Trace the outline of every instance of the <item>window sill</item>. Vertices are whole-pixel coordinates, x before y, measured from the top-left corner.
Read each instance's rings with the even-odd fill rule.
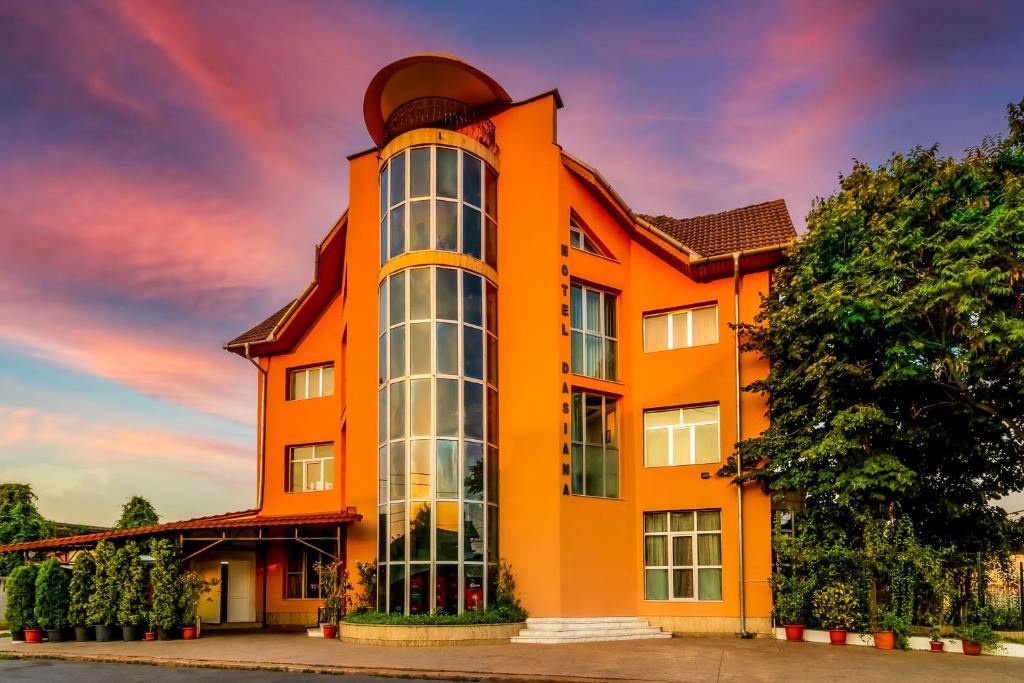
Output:
[[[611,501],[618,502],[622,502],[627,500],[621,497],[612,497],[600,496],[584,494],[570,493],[570,497],[577,498],[595,500]]]
[[[286,404],[290,404],[327,398],[333,398],[335,394],[331,394],[313,397],[303,398],[293,398],[285,400]]]
[[[656,465],[644,464],[642,469],[659,469],[685,467],[709,467],[709,468],[722,465],[722,460],[703,463],[681,463],[677,464],[673,463],[661,465]]]
[[[644,598],[643,602],[664,603],[699,603],[704,604],[725,603],[724,599],[707,600],[703,600],[696,598],[686,599],[688,598],[658,599],[652,599]]]

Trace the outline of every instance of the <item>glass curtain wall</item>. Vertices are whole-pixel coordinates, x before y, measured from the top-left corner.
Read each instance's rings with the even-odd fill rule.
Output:
[[[379,291],[379,470],[378,610],[401,613],[456,612],[484,607],[494,592],[498,557],[497,328],[496,287],[481,275],[460,268],[432,265],[395,271],[381,283]],[[416,169],[418,152],[433,163],[413,173],[404,171],[414,198],[425,188],[486,204],[480,185],[482,161],[456,149],[424,147],[398,154]],[[454,229],[443,226],[452,214],[441,196],[429,196],[406,203],[426,202],[431,209],[423,229],[406,220],[408,233],[394,233],[408,245],[423,249],[456,250],[474,246],[480,222],[471,217],[468,228],[457,216],[481,209],[464,202],[455,214]],[[382,240],[391,239],[390,220],[397,210],[382,200]],[[382,182],[399,166],[394,157],[386,164]],[[436,164],[450,152],[457,155],[451,167]],[[475,177],[466,179],[466,168],[476,166]],[[481,259],[488,249],[467,255]],[[495,241],[484,231],[483,243]],[[440,242],[423,241],[426,234]]]

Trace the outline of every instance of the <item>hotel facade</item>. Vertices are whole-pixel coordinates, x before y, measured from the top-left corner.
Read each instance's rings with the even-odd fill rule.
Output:
[[[558,142],[559,92],[551,91],[515,102],[492,77],[450,56],[426,55],[399,60],[380,71],[369,85],[362,107],[373,148],[349,156],[347,208],[316,249],[312,282],[296,299],[224,347],[252,362],[258,387],[257,505],[248,511],[159,527],[193,549],[190,561],[225,580],[224,596],[203,620],[311,625],[319,605],[312,563],[325,554],[340,556],[354,578],[356,562],[377,562],[379,610],[409,613],[479,609],[493,600],[498,564],[508,562],[530,617],[573,619],[638,617],[669,632],[769,631],[772,503],[762,491],[716,475],[739,441],[766,428],[765,400],[740,388],[768,372],[764,361],[740,350],[732,324],[752,321],[785,247],[796,237],[786,207],[780,200],[692,219],[640,214],[631,209],[599,172],[563,149]]]

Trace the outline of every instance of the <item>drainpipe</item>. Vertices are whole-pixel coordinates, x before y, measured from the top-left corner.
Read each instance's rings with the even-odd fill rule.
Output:
[[[734,280],[734,319],[737,326],[734,330],[735,358],[736,430],[736,444],[742,440],[742,422],[741,411],[740,334],[738,326],[740,322],[740,252],[733,252]],[[740,637],[747,637],[745,614],[745,570],[742,483],[737,483],[737,529],[738,553],[740,628]],[[740,455],[737,451],[736,464],[736,473],[738,478],[742,473],[742,465]]]
[[[264,491],[265,456],[266,434],[265,424],[267,399],[267,380],[268,370],[264,369],[250,354],[250,346],[248,342],[244,344],[245,357],[254,365],[259,372],[261,377],[260,404],[260,412],[258,424],[259,430],[258,440],[259,456],[257,479],[257,510],[262,510],[262,506]]]

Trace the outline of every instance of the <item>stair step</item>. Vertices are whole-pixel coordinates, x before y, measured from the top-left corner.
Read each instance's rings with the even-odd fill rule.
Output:
[[[650,625],[646,620],[639,617],[592,617],[590,618],[528,618],[526,624],[526,628],[511,640],[515,643],[541,643],[548,644],[672,638],[671,634]]]
[[[669,633],[659,632],[661,633],[649,634],[611,635],[604,634],[591,636],[569,637],[565,636],[553,638],[539,638],[521,634],[512,638],[511,643],[554,644],[563,643],[621,641],[658,639],[664,639],[673,637]]]

